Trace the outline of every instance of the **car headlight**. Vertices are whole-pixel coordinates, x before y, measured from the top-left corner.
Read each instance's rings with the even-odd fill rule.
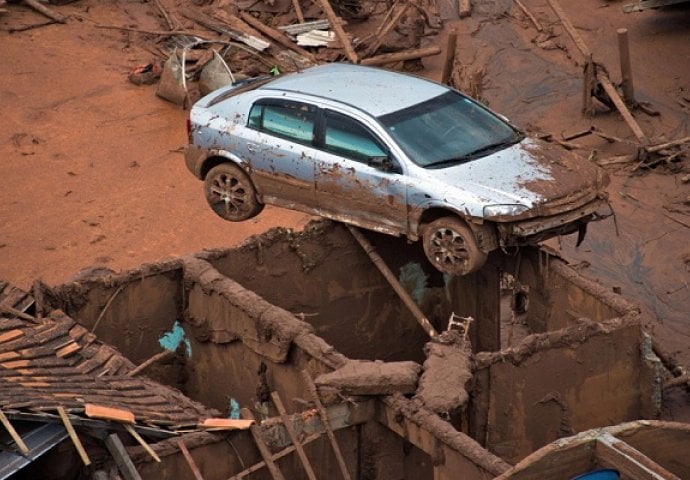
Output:
[[[483,211],[484,217],[490,218],[491,217],[512,216],[516,216],[521,214],[527,211],[528,207],[518,204],[504,204],[502,205],[494,205],[484,206]]]

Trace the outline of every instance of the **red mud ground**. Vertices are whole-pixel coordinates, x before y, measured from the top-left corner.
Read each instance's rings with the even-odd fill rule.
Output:
[[[66,25],[52,25],[22,32],[8,33],[7,28],[45,21],[39,14],[13,3],[0,20],[0,276],[26,289],[36,277],[50,283],[64,282],[83,267],[96,265],[119,270],[207,248],[233,245],[248,236],[278,225],[299,228],[310,219],[304,214],[268,207],[255,220],[240,224],[223,223],[205,204],[200,183],[187,172],[179,149],[185,142],[184,123],[186,112],[154,96],[155,86],[135,86],[127,81],[127,74],[135,65],[152,60],[153,37],[96,28],[89,20],[70,19]],[[607,166],[612,178],[610,194],[617,212],[619,237],[609,220],[592,226],[585,244],[575,251],[571,237],[553,243],[567,257],[586,266],[582,271],[612,286],[621,286],[623,294],[655,313],[660,320],[649,328],[679,362],[690,367],[690,208],[686,203],[690,187],[679,179],[690,171],[688,158],[673,171],[665,167],[632,175],[629,164]],[[473,17],[454,23],[459,33],[458,57],[467,71],[483,65],[485,73],[483,96],[491,108],[504,113],[520,127],[559,135],[572,133],[595,125],[608,133],[628,139],[634,138],[619,115],[603,112],[590,119],[580,115],[581,88],[579,54],[544,0],[524,1],[554,37],[538,48],[535,43],[544,39],[517,9],[505,15],[512,2],[507,1],[475,1]],[[619,81],[615,30],[628,27],[637,99],[649,102],[662,113],[657,118],[635,113],[644,131],[654,140],[663,141],[688,136],[690,103],[690,5],[633,14],[622,14],[622,2],[581,1],[562,5],[597,60],[607,66],[614,81]],[[56,9],[65,14],[76,13],[104,23],[163,29],[152,2],[82,0]],[[575,141],[585,147],[577,152],[586,157],[595,149],[599,159],[629,152],[629,147],[589,137]],[[427,59],[421,75],[439,80],[442,55]],[[428,44],[443,44],[447,33],[426,37]],[[359,35],[379,24],[353,26]],[[164,5],[187,3],[169,0]]]

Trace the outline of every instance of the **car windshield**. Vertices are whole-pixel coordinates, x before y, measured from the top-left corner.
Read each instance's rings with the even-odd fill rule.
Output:
[[[440,168],[466,162],[492,153],[520,141],[524,136],[503,120],[478,103],[454,91],[450,91],[419,104],[380,117],[378,118],[412,161],[425,168]]]

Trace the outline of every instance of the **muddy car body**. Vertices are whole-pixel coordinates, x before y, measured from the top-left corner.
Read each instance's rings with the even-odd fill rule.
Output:
[[[189,142],[185,155],[188,170],[204,181],[207,200],[216,213],[227,220],[240,221],[256,216],[267,203],[318,215],[384,233],[422,240],[426,254],[437,269],[452,274],[465,274],[480,268],[489,252],[498,247],[534,243],[553,236],[584,230],[588,222],[606,215],[608,206],[604,189],[608,179],[598,167],[565,150],[528,137],[497,114],[451,88],[417,77],[358,65],[328,64],[272,79],[259,79],[221,89],[201,99],[192,109],[188,126]]]

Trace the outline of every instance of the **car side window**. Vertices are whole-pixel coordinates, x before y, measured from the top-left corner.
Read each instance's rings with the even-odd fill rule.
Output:
[[[357,121],[345,115],[331,111],[325,111],[324,148],[329,152],[366,163],[373,158],[379,158],[388,156],[387,150],[382,146],[380,142],[367,128]]]
[[[314,137],[314,129],[316,113],[316,107],[299,102],[272,100],[263,100],[254,104],[250,112],[248,120],[248,126],[255,129],[304,144],[312,144]]]

